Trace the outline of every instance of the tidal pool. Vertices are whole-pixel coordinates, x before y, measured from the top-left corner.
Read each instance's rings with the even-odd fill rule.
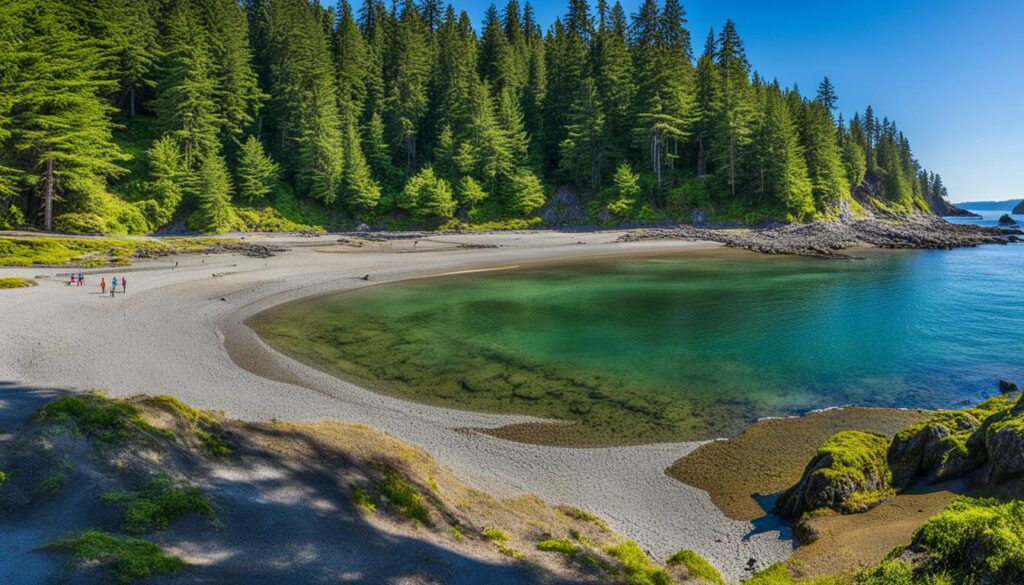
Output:
[[[733,250],[696,251],[643,257],[624,256],[404,281],[286,305],[252,317],[248,324],[275,349],[322,370],[406,399],[470,410],[537,415],[576,423],[521,429],[508,435],[525,441],[580,445],[601,445],[700,439],[733,435],[760,417],[800,414],[813,409],[850,404],[895,407],[952,407],[993,394],[999,377],[1024,382],[1024,246],[987,246],[947,251],[855,251],[853,260],[771,257]]]

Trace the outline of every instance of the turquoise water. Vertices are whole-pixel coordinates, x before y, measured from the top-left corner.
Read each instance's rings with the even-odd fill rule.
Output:
[[[861,251],[853,261],[770,256],[727,250],[639,258],[627,257],[408,281],[288,306],[257,318],[252,325],[274,346],[328,371],[376,384],[381,390],[418,400],[478,410],[539,414],[578,421],[580,432],[598,442],[629,442],[717,436],[735,433],[757,417],[795,414],[818,408],[849,404],[904,407],[950,407],[993,394],[999,377],[1024,382],[1024,302],[1024,246],[987,246],[949,251]]]

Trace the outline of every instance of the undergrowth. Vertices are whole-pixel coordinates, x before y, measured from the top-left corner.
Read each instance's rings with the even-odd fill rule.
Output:
[[[213,506],[197,487],[178,487],[172,478],[166,475],[159,475],[152,478],[139,488],[134,490],[105,492],[101,497],[102,502],[120,504],[124,509],[124,517],[123,530],[130,534],[144,534],[149,532],[166,530],[170,523],[190,513],[197,513],[209,519],[213,518],[214,513]]]
[[[62,539],[49,544],[46,549],[71,552],[77,562],[111,562],[116,583],[125,584],[144,579],[154,575],[171,575],[182,569],[186,564],[182,559],[166,554],[162,548],[155,544],[145,540],[123,538],[98,530],[89,530],[80,534]]]

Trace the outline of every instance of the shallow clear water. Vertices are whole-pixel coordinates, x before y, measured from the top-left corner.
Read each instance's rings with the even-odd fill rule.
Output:
[[[624,257],[428,279],[372,287],[324,299],[288,305],[256,317],[250,323],[274,347],[325,370],[375,385],[380,390],[423,401],[479,410],[537,414],[577,421],[580,442],[605,443],[702,438],[736,433],[757,417],[793,414],[824,407],[849,404],[908,407],[948,407],[992,394],[1000,377],[1024,381],[1024,246],[988,246],[948,251],[862,251],[854,261],[763,256],[729,249],[640,258]]]

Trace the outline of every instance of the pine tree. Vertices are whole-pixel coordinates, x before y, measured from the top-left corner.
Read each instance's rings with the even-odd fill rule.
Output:
[[[189,170],[185,166],[176,140],[170,136],[163,136],[155,141],[147,152],[148,170],[148,179],[145,185],[146,194],[156,203],[156,213],[149,218],[154,227],[160,227],[170,222],[178,208],[188,187]]]
[[[808,104],[803,108],[801,140],[806,156],[808,171],[812,183],[815,199],[822,208],[828,203],[832,204],[849,196],[850,188],[837,138],[837,132],[833,122],[831,113],[824,104],[817,100]]]
[[[641,195],[640,176],[635,174],[627,163],[621,163],[612,177],[612,193],[613,199],[608,206],[608,210],[612,213],[621,216],[628,216],[630,211],[635,206],[637,198]]]
[[[815,210],[813,193],[796,126],[792,121],[789,108],[777,92],[773,92],[767,101],[768,108],[765,121],[764,145],[768,152],[766,179],[772,193],[785,207],[792,218],[798,221],[812,217]]]
[[[436,176],[432,168],[428,166],[409,179],[399,198],[398,207],[409,210],[418,218],[426,220],[437,220],[441,221],[449,219],[454,215],[456,205],[450,184],[445,180]]]
[[[369,67],[368,49],[354,18],[348,0],[341,0],[340,13],[335,42],[334,52],[336,69],[339,112],[343,119],[361,120],[367,96],[366,78]]]
[[[350,118],[346,125],[344,152],[345,152],[342,196],[345,203],[349,208],[357,213],[363,213],[373,209],[381,198],[380,186],[373,180],[370,169],[362,150],[355,122]]]
[[[567,127],[567,135],[561,146],[561,168],[565,175],[580,186],[586,186],[591,193],[595,193],[600,185],[603,164],[606,155],[605,138],[605,120],[594,82],[586,78],[582,94],[578,101],[574,103]]]
[[[193,168],[210,155],[220,151],[219,130],[223,121],[219,114],[216,99],[216,86],[213,79],[213,64],[209,53],[206,34],[202,29],[196,17],[184,2],[178,2],[171,10],[167,31],[164,41],[167,51],[154,108],[165,131],[178,141],[185,164],[188,168]]]
[[[388,126],[396,142],[402,145],[404,166],[407,175],[412,175],[417,165],[417,147],[421,123],[428,105],[426,85],[432,59],[427,41],[425,25],[412,0],[405,0],[395,28],[391,49],[388,53],[390,60],[389,72],[391,87],[387,98]]]
[[[280,167],[265,153],[262,142],[254,136],[249,136],[240,149],[237,169],[238,181],[238,194],[241,199],[249,203],[261,200],[272,191],[278,178]]]
[[[627,44],[627,25],[624,11],[620,3],[616,2],[607,17],[602,16],[594,42],[594,74],[597,93],[601,101],[601,108],[605,117],[603,142],[607,145],[610,157],[616,160],[624,160],[630,154],[632,122],[632,109],[636,93],[636,87],[632,74],[633,67]]]
[[[198,199],[198,208],[189,218],[189,226],[195,229],[214,234],[226,232],[234,228],[237,223],[237,218],[230,203],[232,188],[227,167],[222,157],[215,153],[206,157],[200,165],[196,175],[196,187]]]
[[[11,148],[34,178],[33,182],[39,185],[43,202],[44,228],[49,231],[53,228],[54,203],[59,197],[67,208],[74,208],[77,197],[86,198],[104,191],[106,178],[122,174],[124,170],[116,164],[129,158],[113,141],[110,117],[114,110],[102,96],[116,88],[116,82],[105,77],[105,56],[94,43],[61,24],[58,3],[43,0],[33,6],[15,5],[14,10],[25,9],[19,14],[25,35],[14,42],[16,53],[26,57],[5,85],[10,88],[12,99],[10,130]]]
[[[489,196],[488,194],[476,180],[468,176],[464,176],[459,181],[457,189],[459,203],[472,211]]]
[[[749,142],[753,112],[750,93],[749,72],[749,64],[734,24],[731,20],[727,20],[718,38],[716,61],[719,72],[719,82],[717,96],[715,143],[716,157],[719,168],[725,172],[732,196],[736,197],[741,150]]]
[[[834,88],[827,75],[820,84],[815,101],[826,109],[831,116],[837,107],[838,98]]]
[[[718,99],[718,89],[719,85],[718,72],[715,62],[716,48],[717,43],[713,30],[710,30],[706,41],[704,50],[697,63],[695,79],[695,132],[697,143],[697,162],[696,171],[698,178],[707,175],[708,142],[713,134],[715,127],[715,115],[719,108]]]

